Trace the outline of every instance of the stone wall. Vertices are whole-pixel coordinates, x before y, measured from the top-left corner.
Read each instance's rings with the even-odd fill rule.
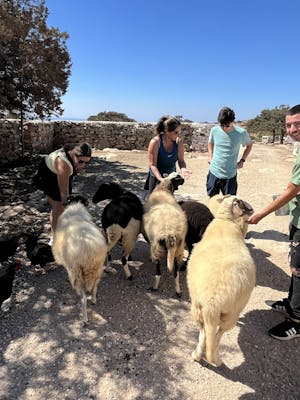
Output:
[[[89,121],[80,122],[66,121],[52,121],[48,122],[34,121],[27,121],[24,125],[23,134],[24,150],[30,154],[37,153],[45,154],[63,145],[67,145],[72,147],[81,142],[88,142],[93,148],[102,149],[109,147],[124,150],[146,150],[149,142],[153,135],[154,123],[109,122]],[[22,142],[20,120],[0,120],[0,164],[5,164],[19,159],[22,154]],[[181,136],[183,139],[185,147],[185,151],[207,151],[207,145],[208,135],[213,124],[183,123]]]

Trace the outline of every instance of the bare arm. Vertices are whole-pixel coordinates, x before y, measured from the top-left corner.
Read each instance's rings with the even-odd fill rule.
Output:
[[[213,157],[214,145],[213,143],[209,142],[208,143],[208,162],[210,163]]]
[[[59,157],[58,156],[55,162],[56,164],[57,174],[58,184],[60,192],[61,198],[61,202],[64,204],[69,194],[69,179],[71,172],[71,170],[69,166]]]
[[[158,137],[154,137],[150,142],[148,148],[148,154],[149,166],[155,177],[160,181],[162,180],[162,177],[157,167],[157,161],[159,146],[159,139]]]
[[[244,163],[251,151],[253,146],[253,144],[251,141],[246,147],[241,158],[238,163],[238,168],[242,168]]]
[[[184,159],[184,147],[183,143],[180,138],[178,141],[178,163],[179,167],[181,170],[181,175],[182,175],[184,179],[188,179],[190,177],[191,173],[191,171],[186,168],[186,163]]]
[[[300,190],[300,185],[295,185],[292,183],[290,181],[287,187],[284,192],[271,203],[259,212],[254,214],[249,218],[247,222],[251,224],[256,224],[262,219],[274,211],[278,210],[281,207],[295,197]]]

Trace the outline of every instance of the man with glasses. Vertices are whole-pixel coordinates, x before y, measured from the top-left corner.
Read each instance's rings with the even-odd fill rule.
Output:
[[[219,125],[211,129],[208,142],[209,168],[206,185],[208,197],[211,197],[221,192],[225,195],[228,194],[235,195],[237,192],[237,169],[242,168],[252,148],[252,141],[247,131],[239,126],[234,125],[235,117],[234,111],[228,107],[225,107],[220,110],[218,117]],[[241,144],[245,149],[240,160],[237,161]]]
[[[287,298],[276,302],[269,301],[265,302],[274,310],[284,313],[287,317],[283,322],[270,329],[268,333],[272,337],[281,340],[289,340],[300,336],[300,193],[300,153],[298,153],[292,172],[290,180],[284,192],[271,203],[259,212],[252,215],[248,221],[251,224],[256,224],[266,216],[282,207],[284,205],[289,202],[290,214],[290,224],[289,229],[290,233],[289,237],[290,241],[290,255],[291,281]],[[289,109],[286,116],[286,127],[288,135],[296,142],[300,142],[300,104]]]

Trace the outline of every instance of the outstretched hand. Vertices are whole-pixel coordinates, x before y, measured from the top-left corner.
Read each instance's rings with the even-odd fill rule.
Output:
[[[189,179],[192,173],[191,171],[185,168],[183,168],[181,169],[181,173],[182,177],[186,180]]]
[[[253,213],[255,214],[251,215],[247,221],[248,224],[256,224],[264,217],[259,213]]]

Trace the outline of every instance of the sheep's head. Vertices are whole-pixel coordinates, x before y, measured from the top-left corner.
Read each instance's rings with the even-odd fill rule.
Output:
[[[116,182],[113,182],[109,183],[105,183],[101,184],[92,199],[93,203],[97,203],[103,200],[109,199],[113,199],[121,195],[124,191],[119,184],[115,183]]]
[[[171,192],[172,193],[176,190],[178,190],[178,187],[182,185],[184,183],[184,179],[180,174],[176,172],[173,172],[170,174],[162,180],[157,187],[159,191],[160,190],[167,190]]]
[[[224,218],[233,220],[237,219],[241,217],[245,217],[245,219],[249,217],[249,215],[252,215],[254,211],[250,204],[242,200],[235,196],[231,196],[224,198],[217,212],[217,217],[220,218]]]
[[[80,203],[84,205],[86,208],[88,205],[88,199],[80,195],[69,195],[65,203],[66,206],[72,204],[76,203]]]

